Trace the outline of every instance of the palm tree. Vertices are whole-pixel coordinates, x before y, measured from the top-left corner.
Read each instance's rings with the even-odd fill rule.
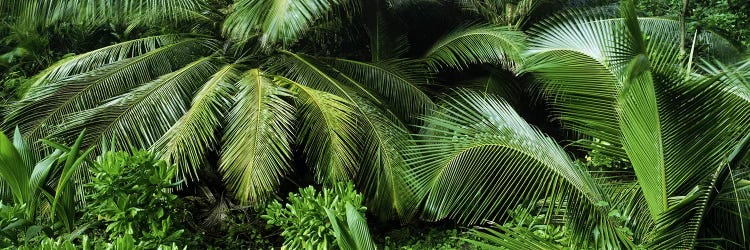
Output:
[[[423,130],[410,159],[419,196],[426,199],[423,216],[436,221],[447,217],[473,223],[505,218],[504,212],[517,206],[543,207],[550,223],[561,215],[570,231],[571,246],[602,248],[632,248],[638,246],[654,249],[709,247],[748,247],[747,234],[747,166],[750,135],[749,60],[729,57],[712,57],[720,54],[712,51],[729,49],[707,39],[711,34],[695,34],[690,54],[680,54],[679,22],[655,18],[637,18],[631,1],[622,1],[619,19],[604,11],[575,11],[562,14],[538,24],[530,33],[529,47],[521,72],[530,73],[540,81],[545,95],[564,126],[580,134],[587,149],[596,149],[611,157],[627,160],[633,168],[629,173],[589,172],[576,167],[556,143],[528,125],[503,101],[486,94],[459,92],[456,97],[449,98],[443,109],[426,118]],[[550,246],[548,242],[536,242],[532,233],[501,227],[478,235],[491,241],[496,247],[542,249]]]
[[[524,36],[520,31],[495,25],[464,25],[444,36],[420,59],[403,58],[408,47],[404,36],[391,35],[396,28],[393,10],[405,2],[320,0],[316,1],[243,0],[224,7],[227,16],[201,15],[207,18],[193,18],[202,10],[183,12],[183,6],[161,5],[169,17],[182,17],[198,24],[192,33],[168,34],[134,39],[63,59],[34,77],[27,95],[12,106],[5,120],[5,128],[17,126],[33,141],[43,138],[69,138],[83,128],[88,129],[83,144],[95,146],[115,138],[119,148],[149,148],[160,153],[165,160],[180,167],[179,177],[190,180],[198,179],[197,170],[206,163],[210,152],[217,152],[219,169],[226,185],[243,204],[259,204],[273,195],[283,177],[292,171],[295,165],[304,165],[313,170],[315,181],[322,184],[353,178],[369,200],[368,206],[383,218],[409,218],[419,204],[410,190],[404,153],[412,143],[409,130],[420,123],[417,118],[434,107],[431,97],[421,88],[432,80],[434,69],[463,66],[475,63],[491,63],[513,67],[520,58]],[[350,59],[333,56],[318,47],[307,48],[297,41],[308,39],[318,42],[322,34],[331,35],[334,39],[320,41],[320,46],[335,45],[357,34],[335,33],[350,24],[364,26],[369,41],[370,59]],[[221,33],[214,32],[213,23],[221,26]],[[364,4],[372,5],[370,11],[361,11]],[[293,162],[300,154],[304,162]],[[164,1],[146,1],[158,5]],[[473,53],[460,53],[471,48]]]

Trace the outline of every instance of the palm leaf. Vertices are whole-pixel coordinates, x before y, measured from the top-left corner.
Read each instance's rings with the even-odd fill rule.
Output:
[[[64,78],[51,84],[41,85],[31,90],[29,95],[15,104],[6,118],[5,127],[16,125],[33,141],[46,136],[71,114],[96,107],[113,97],[126,93],[134,88],[187,63],[194,58],[193,52],[203,48],[208,41],[204,39],[186,39],[176,43],[167,45],[148,52],[140,56],[118,61],[93,70],[69,77]],[[97,53],[91,56],[98,57]],[[61,68],[68,67],[63,64]]]
[[[409,161],[412,167],[411,176],[414,180],[420,197],[424,197],[424,218],[431,220],[438,220],[449,217],[464,223],[477,223],[486,220],[502,219],[505,210],[533,201],[548,199],[555,201],[560,198],[568,203],[567,210],[576,212],[566,214],[574,234],[581,236],[575,239],[576,244],[592,242],[590,229],[598,228],[602,244],[620,244],[621,238],[610,225],[604,211],[609,203],[599,187],[591,176],[572,163],[565,152],[551,139],[526,123],[505,102],[486,95],[460,90],[456,96],[449,99],[443,108],[425,119],[424,131],[418,137],[418,145],[410,151],[413,157]],[[561,202],[551,202],[551,210],[561,207]]]
[[[469,26],[460,26],[439,39],[424,56],[427,60],[429,64],[436,68],[449,67],[460,69],[467,67],[472,64],[488,63],[502,66],[509,69],[514,69],[523,62],[521,54],[525,49],[525,40],[526,36],[522,32],[513,30],[506,27],[491,25],[473,25]]]
[[[291,91],[295,93],[297,98],[298,134],[298,140],[303,147],[303,152],[305,156],[307,165],[313,168],[316,173],[316,181],[320,183],[334,183],[338,181],[350,179],[357,171],[360,156],[356,146],[361,145],[361,139],[357,136],[360,131],[357,120],[357,112],[353,110],[349,101],[336,95],[311,88],[304,85],[282,77],[278,77],[277,81],[290,87]]]
[[[268,47],[275,44],[280,43],[284,46],[289,46],[294,42],[317,21],[324,19],[338,6],[346,5],[348,0],[319,0],[305,1],[283,0],[243,0],[235,3],[233,7],[233,11],[227,18],[224,24],[223,30],[225,34],[238,40],[244,40],[261,33],[260,39],[263,46]]]
[[[99,145],[101,141],[107,142],[116,137],[116,148],[147,148],[151,146],[168,131],[187,110],[193,93],[201,87],[217,69],[213,57],[203,57],[171,73],[164,75],[157,79],[141,86],[98,107],[76,113],[66,122],[64,127],[55,132],[55,136],[66,137],[73,131],[79,131],[84,128],[89,131],[84,139],[84,145]]]
[[[388,219],[396,217],[409,218],[413,212],[408,208],[416,202],[402,175],[406,168],[402,153],[403,147],[408,144],[408,135],[403,125],[396,119],[391,119],[388,109],[378,108],[375,102],[380,100],[369,88],[388,90],[393,87],[387,85],[410,87],[411,83],[407,82],[404,76],[395,75],[396,70],[387,71],[362,63],[351,61],[343,61],[344,64],[349,64],[349,68],[340,71],[330,65],[326,64],[306,55],[287,53],[290,57],[285,64],[288,68],[287,73],[300,83],[334,93],[348,104],[356,119],[359,133],[364,135],[356,142],[360,148],[354,147],[359,152],[355,160],[360,166],[352,173],[369,198],[368,203],[378,211],[382,219]],[[409,90],[416,95],[422,94],[417,90]],[[433,104],[428,98],[428,105]],[[361,72],[369,68],[369,72]]]
[[[251,204],[259,204],[271,195],[279,185],[280,178],[291,170],[290,164],[292,155],[293,132],[295,107],[288,102],[292,95],[290,91],[279,86],[257,68],[247,72],[238,83],[239,91],[234,100],[236,104],[229,113],[227,117],[228,124],[224,134],[220,165],[224,181],[240,202]]]
[[[164,160],[179,167],[177,173],[178,178],[182,179],[191,178],[199,178],[196,174],[197,169],[205,163],[205,157],[209,149],[214,149],[217,142],[215,133],[224,121],[224,116],[234,102],[232,96],[235,91],[233,83],[237,81],[238,76],[237,65],[230,64],[223,67],[214,74],[193,97],[192,104],[189,110],[153,145],[152,149],[159,153]]]
[[[330,64],[348,78],[357,82],[367,89],[377,93],[378,99],[385,103],[387,108],[397,114],[405,122],[409,124],[418,124],[418,118],[434,108],[434,104],[430,97],[422,90],[423,86],[431,77],[419,63],[411,60],[383,61],[375,63],[368,63],[344,59],[335,59]]]

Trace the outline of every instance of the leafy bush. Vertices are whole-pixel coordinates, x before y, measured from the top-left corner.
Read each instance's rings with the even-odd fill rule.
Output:
[[[184,231],[181,227],[179,221],[185,215],[179,209],[179,202],[178,197],[169,191],[178,184],[173,182],[176,168],[160,160],[154,154],[141,150],[133,153],[123,152],[107,152],[98,158],[91,171],[93,175],[90,183],[86,185],[88,192],[86,196],[87,203],[86,220],[99,222],[106,226],[104,230],[110,241],[129,235],[144,242],[148,245],[170,244],[179,241]]]
[[[287,204],[283,205],[277,200],[267,206],[266,214],[261,217],[266,219],[268,224],[284,229],[281,234],[284,238],[284,247],[291,249],[318,249],[335,248],[338,243],[336,239],[336,233],[327,213],[340,218],[347,218],[347,204],[354,207],[358,213],[364,213],[366,209],[362,204],[363,199],[361,195],[356,192],[352,183],[339,183],[330,188],[323,188],[322,192],[318,192],[312,187],[301,188],[298,193],[290,193]]]

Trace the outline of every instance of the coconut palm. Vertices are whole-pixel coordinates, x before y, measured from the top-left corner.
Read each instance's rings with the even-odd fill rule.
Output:
[[[165,160],[180,167],[179,177],[190,180],[198,179],[197,170],[207,162],[212,153],[218,154],[218,166],[226,185],[243,204],[259,204],[273,195],[282,179],[298,165],[310,167],[317,183],[328,183],[353,178],[369,199],[369,207],[383,218],[409,218],[420,202],[412,195],[404,153],[411,144],[410,129],[419,124],[418,117],[432,109],[433,101],[422,89],[432,78],[432,69],[479,63],[491,63],[514,67],[522,51],[523,33],[508,28],[489,25],[461,26],[441,39],[421,60],[402,57],[408,48],[405,38],[394,34],[393,9],[405,2],[320,0],[316,1],[242,0],[223,8],[228,13],[219,33],[210,28],[215,23],[221,23],[224,16],[195,19],[189,13],[205,13],[201,11],[181,12],[182,6],[163,5],[169,16],[206,21],[195,32],[144,37],[112,45],[63,59],[34,77],[27,95],[12,106],[5,120],[5,128],[18,126],[32,142],[42,138],[70,138],[83,128],[88,129],[83,144],[95,146],[114,138],[118,148],[149,148],[160,153]],[[341,42],[358,35],[343,24],[363,27],[370,42],[370,59],[354,56],[350,59],[326,53],[322,46],[340,46]],[[306,48],[297,42],[306,39],[320,42],[319,47]],[[457,48],[476,48],[473,54],[456,53]],[[373,4],[376,11],[362,12],[363,4]],[[334,39],[318,40],[327,34]]]
[[[572,246],[602,248],[631,248],[639,245],[651,249],[710,247],[748,247],[746,173],[750,136],[749,61],[728,57],[714,57],[716,49],[729,50],[709,41],[712,34],[694,34],[690,53],[680,54],[679,22],[655,18],[637,18],[631,1],[622,1],[619,19],[607,11],[575,11],[559,15],[539,24],[532,31],[522,72],[530,73],[542,82],[545,95],[564,126],[580,134],[587,148],[598,150],[609,156],[627,161],[632,167],[632,173],[592,173],[576,168],[558,144],[525,123],[505,102],[485,94],[463,93],[447,101],[444,109],[427,118],[411,160],[419,196],[426,199],[423,216],[433,220],[452,218],[469,222],[502,219],[505,211],[519,205],[545,208],[550,221],[561,216],[570,230]],[[533,242],[534,236],[522,231],[502,227],[478,235],[500,247],[545,249],[549,242]]]

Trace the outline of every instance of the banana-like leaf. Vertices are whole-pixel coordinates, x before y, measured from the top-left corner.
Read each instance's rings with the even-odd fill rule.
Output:
[[[377,249],[375,244],[371,236],[365,219],[355,207],[350,203],[346,203],[345,208],[346,209],[345,218],[340,218],[327,208],[326,209],[326,213],[335,233],[337,245],[343,250],[373,250]]]

